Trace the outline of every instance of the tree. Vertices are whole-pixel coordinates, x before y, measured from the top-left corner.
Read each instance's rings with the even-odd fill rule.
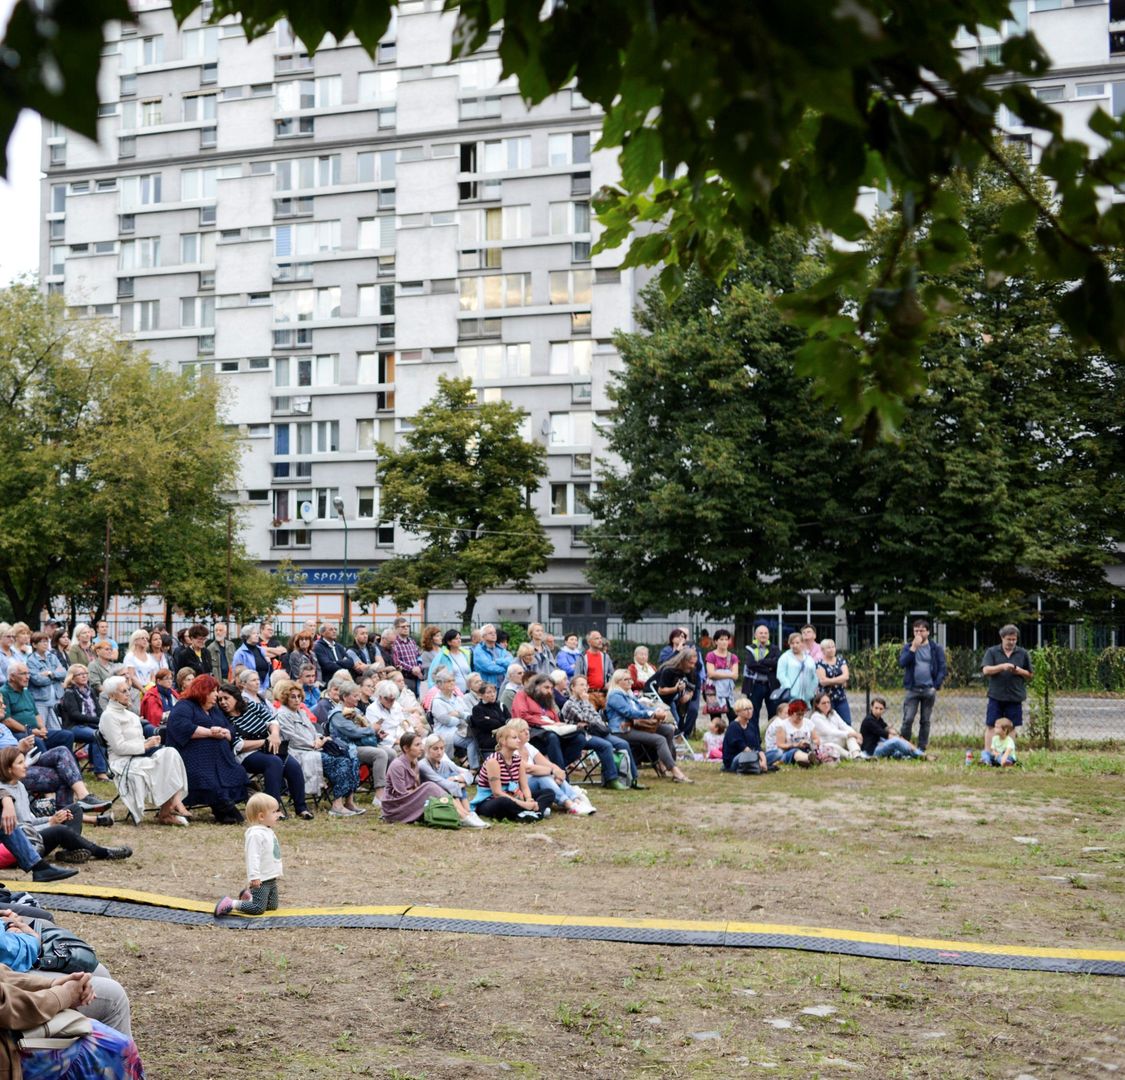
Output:
[[[147,358],[116,339],[113,326],[98,321],[68,319],[62,297],[46,296],[31,284],[21,283],[0,292],[0,428],[5,434],[5,453],[0,456],[0,588],[17,617],[37,622],[40,611],[62,596],[71,611],[101,611],[107,582],[104,571],[107,539],[109,551],[108,593],[139,597],[156,594],[194,609],[205,592],[213,611],[224,605],[227,508],[222,491],[233,487],[238,455],[237,442],[220,422],[218,384],[152,368]],[[289,592],[289,585],[252,565],[236,537],[231,550],[237,599],[252,597],[255,603],[274,605]]]
[[[514,588],[528,588],[530,576],[544,570],[553,548],[527,501],[546,473],[544,448],[523,439],[519,431],[524,413],[506,402],[479,404],[471,380],[442,377],[433,399],[417,412],[403,449],[395,450],[385,444],[378,445],[383,514],[423,540],[422,551],[392,559],[361,575],[355,595],[359,603],[372,604],[389,595],[399,607],[409,606],[432,590],[462,586],[466,592],[462,623],[470,623],[478,597],[488,589],[510,583]]]
[[[1100,254],[1125,236],[1125,206],[1097,196],[1125,181],[1125,122],[1096,109],[1085,142],[1064,136],[1060,114],[1036,98],[1024,81],[1045,76],[1050,61],[1032,35],[1009,35],[994,60],[966,68],[956,43],[963,27],[999,29],[1009,17],[1009,0],[847,0],[754,0],[734,5],[672,0],[567,0],[544,11],[540,0],[448,0],[458,13],[452,50],[456,58],[481,49],[497,25],[504,74],[517,76],[524,100],[533,105],[576,79],[580,92],[607,112],[601,146],[620,149],[621,183],[598,199],[608,247],[633,239],[625,264],[663,265],[662,282],[674,292],[692,266],[718,282],[734,267],[744,237],[763,244],[780,227],[822,227],[850,240],[861,240],[869,228],[854,208],[863,187],[893,188],[902,210],[898,241],[886,249],[881,273],[872,280],[861,252],[835,253],[824,281],[807,285],[799,306],[814,330],[805,345],[802,362],[870,443],[883,422],[896,423],[924,380],[921,347],[945,313],[942,298],[919,289],[919,276],[968,255],[967,237],[941,185],[954,168],[974,171],[986,161],[1006,168],[994,145],[994,120],[1003,105],[1041,133],[1043,171],[1054,181],[1059,200],[1048,207],[1041,194],[1019,183],[1008,213],[979,255],[996,275],[1033,273],[1068,284],[1054,296],[1056,315],[1077,334],[1097,341],[1113,357],[1125,354],[1125,287]],[[90,137],[96,135],[96,74],[105,23],[128,17],[126,0],[18,0],[0,51],[0,135],[5,143],[19,110],[25,106]],[[308,50],[352,32],[370,52],[387,29],[394,0],[347,0],[325,5],[278,0],[214,0],[212,18],[238,16],[248,37],[260,36],[284,16]],[[199,0],[172,0],[181,21],[198,9]]]
[[[806,334],[779,319],[773,295],[787,297],[818,270],[800,244],[748,250],[721,289],[692,278],[676,303],[650,290],[640,333],[618,339],[625,368],[610,391],[615,408],[608,446],[623,462],[606,470],[596,508],[605,520],[588,534],[594,553],[592,577],[600,592],[632,613],[646,606],[742,615],[805,587],[843,593],[849,613],[872,607],[967,613],[1018,609],[1026,596],[1040,591],[1095,604],[1110,592],[1105,576],[1125,508],[1125,393],[1120,368],[1076,344],[1050,317],[1060,286],[1018,276],[991,287],[984,249],[1020,195],[1008,173],[1033,190],[1041,181],[1013,159],[952,178],[942,193],[964,221],[971,254],[954,269],[928,275],[919,284],[944,296],[951,313],[921,354],[927,387],[908,400],[897,440],[864,448],[801,369]],[[868,273],[880,273],[879,243],[894,243],[900,224],[894,215],[877,225]]]

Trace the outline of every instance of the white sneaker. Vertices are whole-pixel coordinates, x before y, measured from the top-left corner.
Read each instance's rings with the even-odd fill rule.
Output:
[[[486,829],[491,828],[491,824],[485,821],[478,816],[476,812],[471,812],[466,818],[462,819],[461,826],[480,829]]]
[[[588,799],[584,798],[577,801],[576,806],[576,810],[579,815],[586,816],[597,813],[595,808]]]

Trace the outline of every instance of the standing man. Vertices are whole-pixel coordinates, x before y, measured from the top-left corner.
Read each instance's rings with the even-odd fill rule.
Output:
[[[947,675],[947,665],[944,650],[940,644],[930,640],[930,627],[927,620],[919,618],[912,623],[913,639],[903,647],[899,657],[899,665],[903,670],[905,694],[901,738],[908,742],[912,739],[913,721],[920,708],[917,749],[925,753],[928,744],[934,700]]]
[[[590,700],[598,710],[604,708],[611,676],[614,670],[614,664],[602,635],[595,628],[586,633],[586,648],[575,668],[575,674],[582,674],[586,676]]]
[[[213,629],[214,637],[206,647],[206,651],[210,664],[210,673],[221,683],[230,681],[230,673],[236,648],[235,643],[230,640],[227,624],[220,622],[216,622]]]
[[[397,638],[397,634],[393,626],[382,630],[376,644],[377,649],[386,667],[395,667],[393,648]]]
[[[990,752],[996,723],[1002,716],[1008,718],[1014,727],[1023,726],[1023,703],[1027,696],[1027,683],[1034,677],[1029,652],[1018,644],[1019,632],[1015,625],[1007,624],[999,630],[1001,644],[990,647],[983,657],[982,674],[988,678],[988,690],[984,752]]]
[[[498,693],[508,672],[508,668],[514,659],[509,651],[498,644],[496,627],[490,623],[481,627],[481,642],[472,649],[472,659],[473,669],[481,675],[483,680],[497,687]]]
[[[759,725],[759,713],[770,692],[779,686],[776,675],[780,652],[778,646],[771,644],[769,628],[766,624],[760,623],[755,627],[753,644],[746,646],[747,657],[744,664],[743,695],[750,699],[753,709],[750,724]],[[767,720],[771,719],[767,714]]]
[[[96,630],[94,642],[95,646],[98,642],[107,641],[113,646],[113,654],[110,659],[115,661],[119,659],[119,644],[109,635],[109,624],[107,620],[101,619],[96,622]]]
[[[534,666],[537,673],[549,676],[556,666],[554,650],[548,645],[544,627],[539,623],[533,623],[528,626],[529,639],[535,651],[533,659]]]
[[[355,666],[344,647],[337,642],[338,628],[335,623],[325,622],[320,625],[320,638],[314,646],[314,653],[321,668],[322,677],[327,685],[338,671],[344,670],[355,677]]]
[[[817,632],[814,626],[810,624],[805,624],[800,630],[806,654],[811,656],[815,662],[820,662],[823,658],[822,650],[816,639]]]
[[[395,665],[403,674],[408,686],[417,696],[422,675],[419,647],[410,634],[409,622],[407,618],[401,615],[396,617],[393,626],[396,635],[392,650]]]

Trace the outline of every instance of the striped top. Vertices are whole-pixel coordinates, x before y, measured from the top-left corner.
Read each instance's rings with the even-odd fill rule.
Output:
[[[481,790],[490,790],[490,784],[487,772],[488,761],[496,760],[499,766],[501,787],[506,790],[517,789],[519,784],[521,760],[519,752],[514,752],[510,763],[506,763],[501,753],[498,751],[484,760],[478,773],[476,784]]]
[[[269,733],[268,729],[270,724],[276,722],[277,718],[269,708],[259,700],[247,700],[244,696],[245,707],[241,715],[230,718],[235,731],[243,738],[253,740],[266,739]]]

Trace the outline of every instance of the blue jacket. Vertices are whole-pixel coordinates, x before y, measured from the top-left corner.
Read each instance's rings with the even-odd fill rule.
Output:
[[[942,646],[931,640],[929,644],[932,652],[932,683],[935,690],[940,689],[947,675],[947,665],[945,653]],[[904,688],[910,691],[914,686],[914,670],[916,655],[910,648],[910,643],[905,643],[901,652],[898,662],[903,669]]]
[[[621,730],[623,722],[632,720],[637,717],[648,717],[653,715],[654,710],[631,694],[619,688],[609,692],[604,710],[610,731],[618,734]]]
[[[62,696],[62,682],[65,671],[56,657],[49,651],[42,657],[35,651],[26,660],[29,673],[29,684],[32,697],[38,706],[53,707]]]
[[[504,648],[500,646],[489,647],[484,642],[480,642],[472,649],[472,660],[473,670],[481,675],[483,681],[493,684],[499,690],[505,680],[508,666],[514,662],[514,656]]]

